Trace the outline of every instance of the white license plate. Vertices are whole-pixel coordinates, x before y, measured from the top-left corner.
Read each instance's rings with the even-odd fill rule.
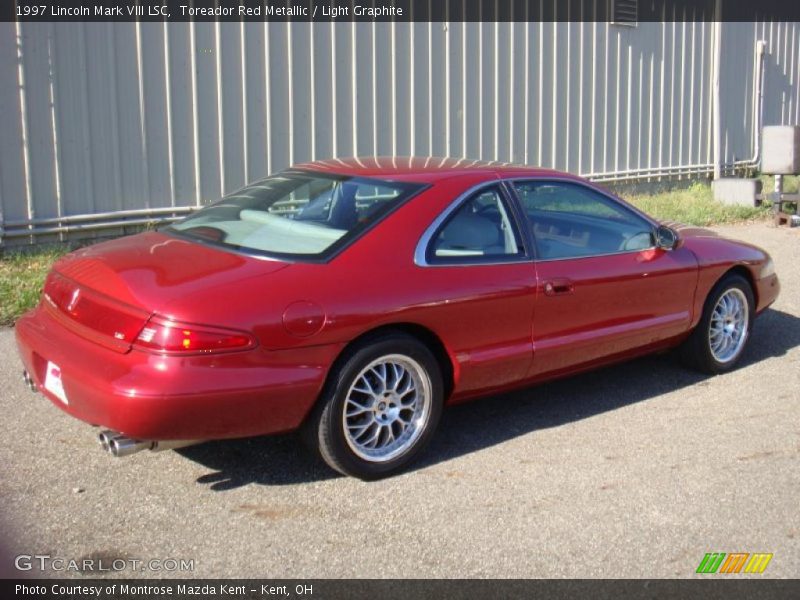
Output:
[[[48,361],[44,384],[45,389],[54,395],[66,405],[70,404],[69,403],[63,387],[60,367],[52,362]]]

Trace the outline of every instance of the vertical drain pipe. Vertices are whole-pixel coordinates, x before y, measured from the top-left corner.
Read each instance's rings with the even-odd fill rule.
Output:
[[[751,162],[757,167],[760,167],[761,149],[761,132],[763,117],[764,75],[764,67],[766,44],[765,40],[756,40],[756,61],[755,82],[756,86],[754,104],[753,124],[754,132],[754,154]]]
[[[713,45],[713,64],[712,68],[713,82],[712,102],[713,108],[713,148],[714,180],[720,179],[722,168],[721,142],[720,85],[721,39],[722,32],[721,11],[721,4],[722,0],[715,0],[714,14]]]

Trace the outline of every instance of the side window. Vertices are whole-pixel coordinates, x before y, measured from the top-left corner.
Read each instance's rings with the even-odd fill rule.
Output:
[[[652,224],[606,196],[578,184],[545,181],[515,182],[515,187],[535,239],[539,259],[554,259],[592,256],[622,252],[644,250],[654,245]]]
[[[516,256],[525,256],[520,236],[514,226],[510,211],[503,198],[499,187],[493,186],[477,192],[460,205],[433,237],[427,251],[427,261],[433,263],[473,263],[490,262]]]

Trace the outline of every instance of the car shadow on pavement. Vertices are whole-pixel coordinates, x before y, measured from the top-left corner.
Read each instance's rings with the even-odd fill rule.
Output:
[[[298,435],[291,434],[242,439],[214,441],[177,450],[182,455],[215,471],[198,477],[197,482],[215,491],[224,491],[252,484],[280,486],[330,479],[341,476],[329,468],[306,448]]]
[[[708,376],[689,370],[668,354],[647,357],[571,377],[445,409],[439,429],[431,445],[411,470],[426,467],[493,446],[537,430],[550,428],[651,399],[661,395],[704,382]],[[215,471],[200,477],[197,481],[215,491],[224,491],[251,484],[270,485],[286,485],[331,479],[339,476],[303,447],[298,435],[285,435],[213,442],[177,450],[184,456]],[[756,321],[755,329],[739,368],[745,368],[768,358],[780,356],[800,344],[800,318],[784,312],[769,310]]]

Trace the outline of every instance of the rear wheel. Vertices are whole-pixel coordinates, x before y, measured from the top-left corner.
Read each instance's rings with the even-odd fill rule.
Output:
[[[413,337],[400,333],[392,333],[354,347],[333,371],[316,411],[307,425],[307,437],[329,466],[342,473],[364,479],[375,479],[395,473],[415,459],[431,439],[441,414],[443,399],[442,375],[437,361],[429,349]]]
[[[731,370],[741,357],[752,328],[755,302],[752,289],[748,281],[738,274],[731,274],[726,276],[713,288],[706,301],[700,322],[682,347],[682,355],[686,363],[701,371],[712,374],[722,373]]]

